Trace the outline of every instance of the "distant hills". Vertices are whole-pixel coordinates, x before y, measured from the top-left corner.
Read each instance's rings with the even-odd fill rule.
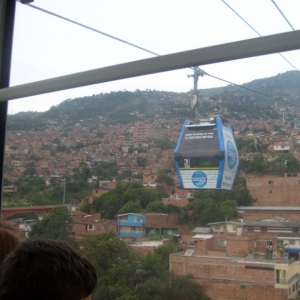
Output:
[[[121,91],[101,94],[66,100],[60,104],[52,107],[47,111],[42,113],[36,112],[22,112],[15,115],[8,115],[7,130],[40,130],[46,127],[47,122],[52,121],[65,127],[71,126],[83,119],[88,126],[100,121],[108,125],[113,124],[126,124],[132,122],[146,120],[152,122],[156,122],[161,118],[167,119],[174,118],[182,120],[190,117],[190,93],[180,93],[150,90],[143,91],[137,90],[135,92]],[[300,73],[296,71],[290,71],[268,78],[258,79],[241,85],[249,89],[252,89],[279,99],[278,101],[239,87],[232,85],[228,85],[224,87],[199,90],[200,96],[208,99],[211,101],[204,101],[200,108],[202,114],[206,114],[227,109],[228,113],[227,117],[237,117],[237,111],[240,118],[257,118],[261,117],[276,118],[280,115],[272,107],[277,102],[278,107],[281,106],[285,107],[293,105],[300,106]],[[299,110],[293,108],[293,115]],[[247,102],[239,100],[247,98]]]
[[[300,72],[296,71],[289,71],[284,73],[280,73],[275,76],[266,78],[258,79],[252,81],[241,86],[258,91],[261,93],[269,95],[278,98],[283,102],[290,103],[300,106]],[[256,101],[260,101],[261,103],[266,104],[272,105],[277,100],[268,98],[258,94],[233,85],[228,85],[225,87],[214,88],[208,89],[204,89],[200,90],[201,94],[206,97],[213,97],[217,96],[218,98],[222,96],[229,98],[234,94],[238,93],[248,95],[254,97]],[[280,105],[280,102],[277,103]]]

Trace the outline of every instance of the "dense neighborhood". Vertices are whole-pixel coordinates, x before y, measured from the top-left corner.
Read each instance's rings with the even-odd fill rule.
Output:
[[[290,118],[289,107],[278,105],[275,110],[278,119],[264,117],[253,119],[237,112],[228,112],[224,104],[228,100],[221,97],[217,100],[203,97],[200,102],[208,114],[229,116],[239,150],[240,168],[233,192],[228,193],[205,191],[181,190],[174,166],[174,151],[184,118],[167,116],[164,106],[154,107],[156,122],[144,112],[131,111],[132,116],[137,115],[141,120],[124,124],[107,124],[105,117],[99,116],[96,123],[83,120],[70,121],[68,115],[59,114],[56,119],[48,119],[44,130],[8,130],[6,138],[5,178],[3,212],[4,217],[10,218],[19,229],[24,238],[42,233],[40,226],[60,205],[67,207],[70,226],[65,234],[76,243],[87,237],[103,234],[114,233],[134,251],[143,257],[170,243],[178,248],[169,256],[169,270],[180,276],[193,275],[193,281],[202,285],[207,295],[213,299],[296,299],[298,295],[300,266],[299,261],[300,250],[299,217],[300,168],[298,162],[300,155],[300,119],[295,115]],[[182,105],[182,112],[187,111],[189,99],[185,94],[162,93],[159,97],[162,102],[167,98],[175,98],[174,103]],[[250,111],[253,107],[253,98],[237,93],[232,99],[233,104]],[[40,201],[34,191],[21,192],[23,187],[20,183],[24,178],[32,182],[40,180]],[[23,212],[31,212],[38,216],[39,221],[25,222],[24,217],[16,218]],[[58,191],[55,203],[42,202],[42,194],[52,193]],[[86,195],[73,197],[71,187],[80,189],[80,184]]]

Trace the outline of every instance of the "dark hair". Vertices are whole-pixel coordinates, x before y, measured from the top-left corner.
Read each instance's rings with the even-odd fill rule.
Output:
[[[16,246],[20,244],[21,241],[19,236],[16,233],[9,229],[3,228],[0,227],[0,265],[5,258],[11,251],[15,249]]]
[[[3,262],[0,268],[0,300],[78,300],[86,297],[90,295],[96,286],[97,278],[95,269],[88,259],[65,243],[52,240],[32,240],[23,242],[9,254]]]

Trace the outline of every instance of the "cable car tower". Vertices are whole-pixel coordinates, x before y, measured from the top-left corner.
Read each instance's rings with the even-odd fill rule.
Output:
[[[194,71],[194,74],[186,76],[189,78],[193,76],[194,82],[193,97],[191,103],[192,116],[191,121],[192,119],[193,123],[199,122],[199,119],[202,118],[202,117],[198,110],[198,80],[200,76],[203,77],[205,73],[205,72],[198,67],[194,67],[190,68]],[[197,116],[198,120],[196,118]]]
[[[194,74],[188,76],[194,78],[194,89],[191,104],[192,116],[191,120],[186,120],[184,125],[175,150],[174,157],[175,165],[180,183],[181,189],[232,189],[236,174],[238,170],[239,160],[238,152],[231,128],[227,120],[219,116],[210,116],[204,119],[198,111],[198,88],[197,86],[199,77],[205,76],[205,72],[198,67],[192,67]]]

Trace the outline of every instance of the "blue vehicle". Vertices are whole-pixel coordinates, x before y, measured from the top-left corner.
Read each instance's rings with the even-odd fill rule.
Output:
[[[192,121],[186,120],[183,127],[174,155],[175,165],[180,183],[182,189],[222,189],[231,190],[238,170],[239,160],[238,152],[234,138],[232,129],[226,120],[219,117],[211,117],[199,120],[199,124],[194,124]]]

